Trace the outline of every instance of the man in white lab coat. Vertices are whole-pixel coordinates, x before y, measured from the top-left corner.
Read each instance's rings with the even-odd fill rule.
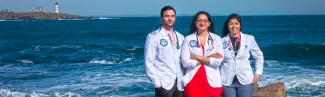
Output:
[[[184,87],[182,82],[183,78],[183,73],[181,65],[180,57],[182,41],[184,40],[184,36],[174,30],[173,27],[176,17],[176,12],[174,8],[170,6],[166,6],[161,9],[160,17],[162,22],[162,26],[156,30],[148,34],[146,38],[144,54],[144,61],[146,73],[149,78],[155,87],[155,97],[183,97],[183,87]]]

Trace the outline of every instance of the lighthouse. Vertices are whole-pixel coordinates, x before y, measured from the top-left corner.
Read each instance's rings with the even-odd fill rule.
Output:
[[[55,4],[55,8],[54,13],[59,13],[59,9],[57,1]]]

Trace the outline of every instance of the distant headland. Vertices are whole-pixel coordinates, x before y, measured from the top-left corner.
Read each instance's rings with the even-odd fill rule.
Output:
[[[92,19],[92,17],[86,17],[75,15],[66,14],[62,13],[54,13],[38,12],[28,12],[24,13],[8,12],[4,12],[0,13],[0,20],[52,20],[69,19],[75,20],[80,19]]]
[[[6,9],[0,11],[0,20],[62,20],[66,19],[73,20],[93,19],[93,17],[87,17],[75,15],[72,15],[63,13],[59,13],[59,6],[57,2],[56,2],[54,7],[54,11],[52,12],[45,12],[45,9],[42,7],[36,7],[34,11],[35,12],[15,12],[9,11]]]

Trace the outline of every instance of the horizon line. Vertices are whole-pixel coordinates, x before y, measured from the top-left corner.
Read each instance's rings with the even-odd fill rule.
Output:
[[[239,16],[320,16],[325,15],[325,14],[244,14],[242,15]],[[160,17],[160,15],[96,15],[98,16],[94,15],[81,15],[79,16],[95,17]],[[179,16],[183,17],[191,16],[195,16],[193,15],[185,14],[182,14],[178,15],[175,16]],[[210,16],[229,16],[227,15],[223,15],[213,14]]]

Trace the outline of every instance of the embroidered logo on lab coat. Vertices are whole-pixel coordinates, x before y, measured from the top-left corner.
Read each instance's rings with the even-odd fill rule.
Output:
[[[168,43],[166,39],[161,39],[160,41],[160,45],[164,47],[165,47],[169,44]]]
[[[190,44],[190,47],[197,47],[197,43],[198,44],[196,40],[191,40],[189,44]]]
[[[229,46],[227,42],[228,41],[224,41],[223,44],[223,49],[229,48],[227,47]]]

